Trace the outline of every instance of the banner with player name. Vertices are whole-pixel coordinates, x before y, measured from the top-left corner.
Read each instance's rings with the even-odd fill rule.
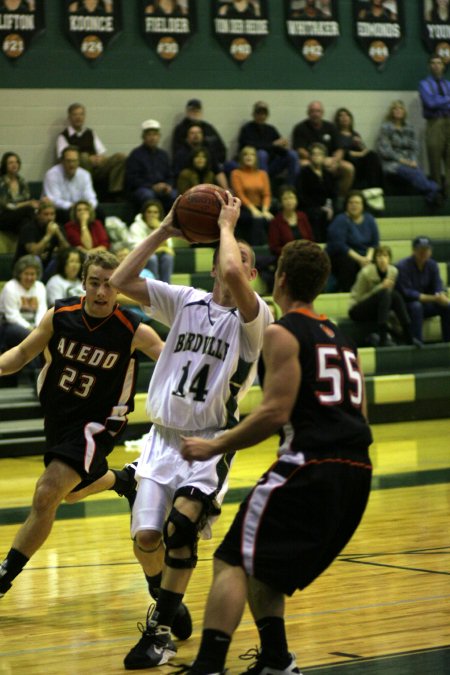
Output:
[[[84,57],[93,63],[101,56],[108,45],[122,31],[122,13],[121,0],[66,0],[65,13],[64,19],[67,32],[71,41]]]
[[[327,48],[335,43],[340,34],[338,19],[338,0],[285,0],[286,31],[288,39],[308,63],[313,65],[322,59]]]
[[[405,35],[404,12],[403,0],[353,0],[355,31],[356,40],[361,48],[369,57],[378,68],[382,68],[395,50],[397,50]]]
[[[160,59],[168,63],[178,56],[179,52],[192,35],[196,32],[196,25],[195,0],[141,0],[143,13],[142,22],[144,38],[151,48],[155,50]]]
[[[432,54],[439,54],[447,65],[450,61],[450,4],[449,0],[422,0],[420,8],[423,29],[422,34],[427,50]]]
[[[9,59],[14,60],[19,58],[27,51],[35,37],[41,33],[45,28],[43,0],[0,0],[0,36],[2,51]]]
[[[220,44],[236,62],[242,63],[250,57],[255,49],[269,33],[269,26],[267,0],[213,0],[213,31]]]

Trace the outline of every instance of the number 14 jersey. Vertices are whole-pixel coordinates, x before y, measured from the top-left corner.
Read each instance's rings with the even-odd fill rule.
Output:
[[[197,431],[232,427],[238,420],[238,401],[252,384],[256,371],[256,362],[262,347],[263,332],[272,319],[268,306],[259,298],[259,314],[252,322],[244,323],[237,309],[218,305],[213,301],[212,294],[184,286],[169,285],[152,280],[147,280],[151,301],[152,317],[171,327],[164,349],[156,365],[150,384],[147,401],[147,413],[152,421],[159,425],[182,431]]]

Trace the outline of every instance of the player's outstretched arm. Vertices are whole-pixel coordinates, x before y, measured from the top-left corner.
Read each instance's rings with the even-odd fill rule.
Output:
[[[298,356],[299,344],[295,337],[281,325],[273,324],[265,330],[263,353],[266,368],[263,401],[254,411],[235,427],[212,440],[190,437],[183,438],[181,453],[186,460],[193,461],[204,461],[216,455],[253,446],[272,435],[288,421],[297,396],[301,380],[300,364]]]
[[[0,356],[0,375],[8,375],[19,371],[45,349],[53,333],[53,318],[54,310],[52,307],[44,316],[40,323],[20,344],[4,353]]]
[[[136,330],[132,345],[132,349],[137,349],[141,351],[151,358],[151,359],[156,361],[159,357],[164,346],[164,343],[154,329],[145,324],[141,323]]]
[[[258,316],[259,306],[256,294],[251,285],[251,281],[256,278],[257,272],[255,268],[251,268],[251,274],[247,273],[244,265],[243,256],[234,234],[235,227],[240,213],[241,201],[227,191],[227,202],[217,193],[218,198],[221,202],[222,206],[218,221],[220,232],[219,264],[224,281],[231,292],[241,315],[246,323],[252,321]]]
[[[110,279],[110,283],[122,293],[127,296],[135,300],[141,304],[149,306],[151,303],[149,296],[146,280],[140,277],[140,273],[147,263],[151,255],[169,238],[175,236],[182,236],[182,232],[174,226],[174,213],[176,201],[171,210],[164,219],[159,227],[141,242],[121,263],[114,271]]]

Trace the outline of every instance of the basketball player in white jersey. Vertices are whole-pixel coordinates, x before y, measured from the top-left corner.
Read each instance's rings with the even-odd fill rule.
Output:
[[[220,513],[220,505],[226,491],[232,453],[210,461],[189,463],[179,453],[182,436],[197,435],[210,439],[238,421],[238,401],[253,382],[265,328],[272,320],[269,308],[253,290],[251,284],[257,273],[254,267],[254,253],[248,244],[235,240],[234,231],[240,211],[240,201],[227,192],[225,201],[218,195],[222,205],[219,217],[220,245],[214,256],[211,275],[215,278],[213,293],[139,277],[140,272],[149,258],[167,238],[183,235],[174,225],[173,208],[159,228],[130,253],[111,277],[111,284],[128,296],[151,308],[154,318],[170,327],[163,352],[158,361],[150,384],[147,401],[147,412],[153,424],[137,468],[138,490],[133,509],[131,529],[136,556],[143,566],[152,593],[157,601],[153,613],[149,610],[146,626],[139,641],[124,660],[126,669],[143,669],[165,664],[177,651],[171,637],[171,629],[175,616],[179,611],[186,588],[197,561],[197,543],[199,535],[210,536],[209,520]],[[192,624],[186,607],[186,638],[190,635]]]

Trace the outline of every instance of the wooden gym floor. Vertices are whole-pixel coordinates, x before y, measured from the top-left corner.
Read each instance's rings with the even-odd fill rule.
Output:
[[[373,426],[375,441],[371,453],[375,468],[372,495],[363,521],[353,540],[331,567],[305,591],[288,600],[286,616],[289,641],[304,674],[329,675],[442,675],[450,673],[450,420],[432,421]],[[123,657],[139,638],[136,621],[144,621],[149,600],[143,575],[134,558],[128,532],[129,517],[126,501],[107,491],[80,504],[61,506],[51,537],[15,581],[12,589],[0,602],[0,675],[112,674],[123,673]],[[199,562],[186,596],[196,626],[190,640],[180,644],[173,664],[154,669],[154,673],[171,673],[174,664],[192,660],[198,647],[203,610],[211,578],[211,560],[214,547],[225,531],[237,507],[238,501],[274,457],[275,439],[239,454],[231,473],[231,488],[212,543],[200,543]],[[0,460],[0,557],[7,552],[16,529],[26,516],[35,481],[43,468],[39,457]],[[246,671],[249,661],[240,661],[238,656],[257,644],[257,634],[247,610],[231,646],[227,665],[231,675]],[[118,467],[138,454],[118,448],[111,457],[111,465]]]

